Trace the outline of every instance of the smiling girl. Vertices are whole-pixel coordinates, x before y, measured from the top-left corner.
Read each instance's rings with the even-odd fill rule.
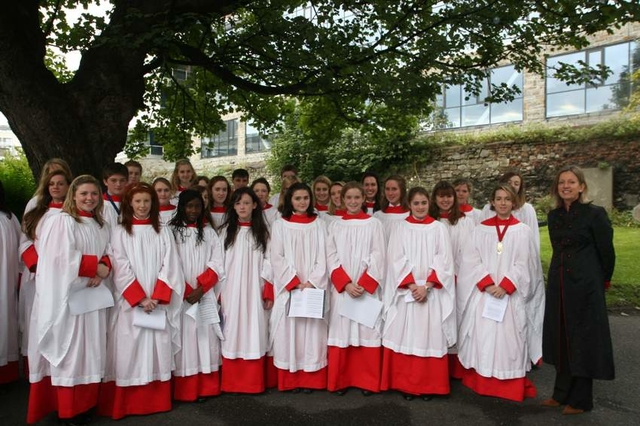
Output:
[[[321,217],[328,215],[329,205],[331,197],[330,194],[331,180],[327,177],[323,175],[316,177],[312,184],[313,198],[315,202],[314,207],[315,209]]]
[[[171,178],[171,183],[174,194],[174,198],[172,199],[172,203],[177,204],[179,194],[183,191],[197,185],[197,178],[195,170],[190,161],[186,159],[176,161],[174,169]]]
[[[167,225],[174,216],[176,212],[176,206],[171,203],[172,196],[171,185],[167,179],[158,176],[153,182],[153,188],[158,196],[160,217],[160,221],[163,225]]]
[[[211,178],[211,179],[208,185],[209,196],[211,208],[210,209],[214,229],[218,232],[220,227],[224,222],[226,210],[231,196],[231,186],[227,179],[224,176],[218,175]]]
[[[327,241],[327,263],[332,285],[328,346],[328,389],[342,395],[351,387],[358,387],[367,396],[380,390],[380,380],[382,355],[381,346],[381,331],[382,323],[379,316],[373,328],[358,323],[340,314],[340,306],[348,298],[372,297],[381,300],[383,290],[381,286],[385,272],[385,243],[383,226],[379,220],[365,213],[365,191],[358,182],[349,182],[342,188],[342,203],[348,212],[339,220],[333,221],[329,226]]]
[[[402,176],[395,175],[387,178],[384,183],[384,197],[381,203],[381,210],[375,213],[374,217],[379,219],[382,223],[385,230],[385,237],[387,242],[394,231],[409,215],[409,208],[407,198],[406,180]]]
[[[270,189],[271,189],[269,182],[265,178],[261,177],[256,179],[252,182],[251,187],[259,198],[262,211],[266,221],[270,228],[276,220],[281,216],[277,209],[268,202],[269,198]]]
[[[169,224],[175,238],[185,280],[184,300],[182,306],[181,348],[175,357],[175,368],[173,372],[174,398],[180,401],[194,401],[220,394],[220,385],[219,368],[221,363],[220,354],[220,340],[216,333],[216,325],[219,333],[219,324],[206,323],[196,312],[195,317],[186,313],[193,305],[197,305],[198,311],[209,309],[218,309],[216,286],[220,278],[224,278],[223,260],[221,243],[215,230],[209,226],[209,214],[199,193],[194,190],[186,190],[180,194],[176,215]]]

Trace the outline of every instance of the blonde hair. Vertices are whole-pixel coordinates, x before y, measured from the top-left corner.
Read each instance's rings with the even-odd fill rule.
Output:
[[[101,228],[104,224],[104,220],[102,216],[103,204],[102,190],[99,181],[94,177],[90,175],[81,175],[73,180],[70,186],[62,209],[77,221],[75,222],[81,222],[80,216],[78,213],[77,207],[75,203],[74,196],[79,187],[84,184],[94,184],[98,190],[98,203],[93,211],[93,217],[100,226]]]
[[[329,189],[330,195],[330,199],[329,203],[328,212],[331,215],[335,215],[338,206],[335,205],[331,197],[331,189],[335,186],[340,186],[341,188],[345,186],[345,182],[341,181],[336,181],[331,184]]]
[[[174,192],[178,191],[180,184],[180,180],[178,175],[178,171],[181,166],[188,165],[191,169],[192,173],[192,177],[190,183],[192,184],[189,186],[195,186],[197,182],[197,178],[195,170],[190,161],[186,159],[176,161],[175,165],[174,170],[171,176],[171,182],[172,188]]]
[[[585,175],[582,169],[575,165],[568,165],[561,168],[557,173],[553,181],[551,189],[551,195],[555,202],[556,208],[562,207],[564,204],[564,202],[560,196],[558,191],[558,187],[560,175],[567,172],[571,172],[577,177],[579,184],[584,185],[584,190],[579,193],[578,202],[584,204],[589,202],[588,196],[588,188]]]
[[[279,197],[277,209],[281,213],[284,206],[285,195],[289,187],[296,183],[301,182],[297,176],[287,176],[282,179],[282,183]]]

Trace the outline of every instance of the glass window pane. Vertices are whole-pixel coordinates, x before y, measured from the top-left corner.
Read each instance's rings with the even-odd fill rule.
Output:
[[[627,43],[616,45],[605,48],[605,64],[612,72],[605,82],[605,84],[614,84],[620,82],[621,74],[629,71],[629,44]]]
[[[491,79],[491,83],[498,86],[505,83],[510,87],[514,85],[522,91],[523,81],[522,73],[516,71],[514,66],[505,66],[507,67],[502,67],[492,70]]]
[[[447,126],[445,127],[450,128],[457,128],[461,126],[460,117],[460,109],[458,108],[449,108],[444,111],[445,116],[448,122]]]
[[[488,95],[488,79],[484,79],[481,84],[481,90],[478,95],[465,91],[464,92],[462,101],[462,105],[471,105],[482,104]]]
[[[521,121],[523,118],[523,103],[522,98],[518,98],[511,102],[507,103],[491,104],[491,123],[499,123],[517,121]]]
[[[562,62],[563,63],[577,65],[578,60],[585,60],[585,52],[576,52],[574,53],[548,58],[547,63],[548,68],[547,85],[547,93],[553,93],[563,91],[572,90],[583,87],[585,85],[570,85],[554,77],[554,72],[553,68],[557,66]]]
[[[461,117],[462,125],[463,127],[468,126],[478,125],[489,124],[489,107],[482,104],[462,107]]]
[[[452,107],[460,106],[461,92],[461,88],[459,84],[454,86],[447,86],[445,90],[445,105],[447,108]]]
[[[585,111],[584,104],[585,90],[576,90],[578,91],[567,92],[556,94],[549,94],[547,97],[547,117],[561,116],[584,113]]]
[[[586,112],[592,112],[618,108],[612,94],[612,88],[615,86],[602,86],[602,87],[587,89],[586,94]]]

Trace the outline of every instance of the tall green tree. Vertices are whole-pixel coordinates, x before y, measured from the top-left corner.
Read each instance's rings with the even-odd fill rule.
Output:
[[[399,113],[428,113],[430,101],[444,84],[465,84],[469,89],[478,88],[486,69],[504,61],[540,73],[544,72],[543,49],[548,46],[585,48],[588,35],[640,17],[638,1],[510,0],[463,0],[449,1],[409,0],[335,1],[255,0],[102,0],[111,7],[106,17],[84,13],[76,23],[67,22],[68,9],[90,6],[91,0],[4,0],[0,20],[0,109],[22,144],[32,170],[37,174],[48,157],[63,157],[69,161],[75,173],[96,172],[125,146],[129,123],[138,113],[144,125],[171,130],[168,134],[185,144],[184,134],[206,134],[220,127],[220,115],[232,109],[242,110],[261,123],[274,123],[285,98],[323,98],[327,115],[365,122],[376,120],[363,105],[382,105]],[[83,54],[78,70],[72,73],[63,72],[56,61],[48,60],[47,51],[54,47],[63,53],[77,49]],[[591,78],[598,71],[570,70],[564,73],[568,79]],[[509,98],[514,88],[494,87],[493,99]],[[174,73],[180,66],[192,75],[182,82]]]

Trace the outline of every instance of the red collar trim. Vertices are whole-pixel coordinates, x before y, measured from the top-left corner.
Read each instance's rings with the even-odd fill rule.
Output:
[[[52,202],[49,203],[48,207],[51,208],[60,209],[62,208],[64,203],[63,202],[59,203],[56,203],[52,201]]]
[[[226,208],[223,206],[221,207],[212,207],[210,211],[212,212],[210,213],[224,213],[226,212]]]
[[[409,210],[404,208],[400,205],[396,206],[388,206],[384,211],[384,213],[391,214],[400,214],[408,212],[408,211]]]
[[[241,226],[246,227],[250,227],[252,226],[252,222],[250,221],[251,222],[246,222],[238,221],[238,224]]]
[[[465,204],[463,205],[459,205],[459,210],[464,213],[467,213],[473,211],[473,207],[469,204]]]
[[[185,190],[189,189],[181,185],[178,185],[178,189],[177,190],[182,192],[183,191],[187,191]]]
[[[93,212],[87,212],[83,210],[78,210],[78,215],[82,217],[86,217],[90,218],[94,217],[94,216]]]
[[[171,204],[168,205],[159,207],[159,211],[172,211],[176,209],[176,206]]]
[[[133,217],[132,221],[132,225],[151,225],[152,223],[151,219],[150,218],[144,219],[138,219],[134,217]]]
[[[450,215],[448,212],[439,212],[438,214],[439,218],[444,219],[448,219]]]
[[[262,207],[263,212],[265,210],[267,210],[273,207],[274,206],[268,203],[264,203],[266,204]]]
[[[352,219],[360,220],[370,218],[371,216],[361,211],[359,213],[355,214],[351,214],[347,213],[343,216],[342,217],[343,220],[354,220]]]
[[[185,227],[192,228],[197,228],[197,224],[195,223],[190,223],[185,225],[187,226]],[[209,222],[205,220],[204,222],[203,220],[203,226],[207,226],[205,225]]]
[[[521,222],[520,221],[512,215],[507,219],[499,219],[497,215],[491,218],[487,219],[480,223],[483,225],[492,226],[493,226],[514,225]]]
[[[366,201],[365,204],[367,208],[374,208],[375,206],[375,202]]]
[[[328,211],[328,205],[323,205],[316,203],[314,207],[315,207],[316,210],[320,212],[324,212]]]
[[[334,213],[334,216],[338,216],[341,217],[346,215],[347,213],[345,209],[336,209]]]
[[[293,223],[299,223],[306,224],[311,223],[316,220],[316,216],[309,216],[305,215],[293,214],[291,217],[287,218],[282,217],[287,221]]]
[[[434,222],[435,220],[434,218],[428,215],[424,217],[421,221],[412,216],[414,215],[409,215],[405,220],[410,223],[415,224],[430,224]]]
[[[112,201],[115,202],[121,202],[121,197],[117,195],[115,195],[107,194],[106,191],[103,195],[103,200],[109,201],[109,196],[110,196]]]

